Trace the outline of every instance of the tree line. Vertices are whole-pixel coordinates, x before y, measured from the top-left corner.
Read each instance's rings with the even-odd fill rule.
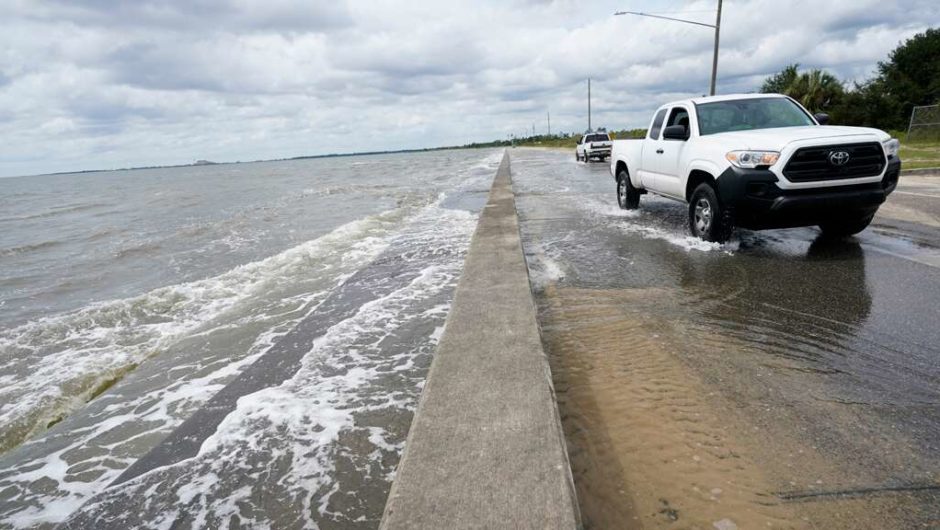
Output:
[[[867,126],[887,130],[903,130],[907,128],[913,107],[940,103],[940,29],[932,28],[905,41],[892,51],[887,59],[878,63],[877,76],[863,83],[855,82],[848,87],[832,74],[818,68],[800,72],[799,64],[792,64],[765,80],[760,89],[761,93],[781,93],[791,96],[813,112],[824,112],[830,114],[832,124]]]

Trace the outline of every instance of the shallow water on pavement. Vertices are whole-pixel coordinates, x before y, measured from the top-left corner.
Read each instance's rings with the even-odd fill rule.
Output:
[[[643,195],[639,211],[624,212],[616,207],[613,181],[604,164],[576,164],[563,153],[519,149],[513,152],[514,183],[530,269],[585,523],[590,528],[798,527],[847,528],[928,527],[940,520],[940,333],[940,270],[925,263],[935,250],[885,233],[878,227],[841,243],[818,240],[814,228],[742,233],[726,245],[707,244],[687,237],[685,207],[677,202]]]

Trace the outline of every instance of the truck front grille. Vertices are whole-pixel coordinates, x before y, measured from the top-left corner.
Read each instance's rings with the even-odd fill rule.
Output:
[[[886,160],[881,144],[876,142],[866,143],[805,147],[797,150],[790,158],[783,171],[786,178],[792,182],[802,182],[826,180],[837,180],[877,176],[881,174],[886,164]],[[844,164],[839,165],[831,160],[833,153],[848,153],[848,159]]]

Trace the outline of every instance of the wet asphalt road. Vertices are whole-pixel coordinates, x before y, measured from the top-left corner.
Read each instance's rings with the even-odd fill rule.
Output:
[[[814,228],[759,232],[740,231],[727,245],[706,244],[687,237],[685,205],[646,194],[637,213],[618,210],[607,164],[576,164],[573,153],[516,149],[511,151],[514,188],[545,347],[550,359],[584,521],[587,528],[940,528],[940,184],[940,179],[905,177],[871,229],[844,242],[823,241]]]

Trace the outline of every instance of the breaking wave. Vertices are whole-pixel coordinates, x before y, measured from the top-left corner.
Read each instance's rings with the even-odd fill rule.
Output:
[[[0,434],[0,452],[8,450],[62,419],[149,357],[156,355],[176,340],[219,323],[215,321],[247,301],[295,281],[297,277],[318,270],[338,281],[358,264],[366,263],[384,249],[384,238],[401,220],[407,211],[393,210],[346,224],[326,235],[260,261],[246,264],[212,278],[160,288],[136,297],[93,304],[74,312],[43,318],[0,332]]]

